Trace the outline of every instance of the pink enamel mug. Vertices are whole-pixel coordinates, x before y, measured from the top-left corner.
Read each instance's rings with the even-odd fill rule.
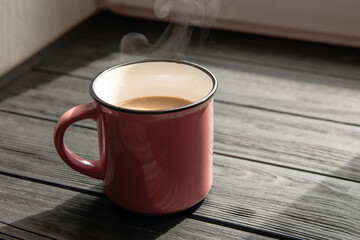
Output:
[[[59,120],[55,128],[54,139],[56,150],[65,163],[78,172],[94,178],[103,180],[105,193],[111,201],[128,210],[139,213],[153,215],[162,215],[175,213],[185,210],[201,201],[209,192],[212,184],[213,174],[213,97],[217,87],[217,82],[214,76],[206,69],[196,64],[182,61],[156,60],[150,60],[124,64],[112,67],[98,75],[92,82],[90,86],[90,94],[94,101],[90,103],[77,106],[67,111]],[[72,124],[83,119],[91,119],[97,122],[98,136],[100,152],[100,159],[95,161],[88,160],[80,157],[71,152],[64,142],[64,135],[67,128]],[[184,106],[161,110],[137,110],[115,106],[120,102],[130,99],[150,96],[165,96],[186,99],[192,103]]]

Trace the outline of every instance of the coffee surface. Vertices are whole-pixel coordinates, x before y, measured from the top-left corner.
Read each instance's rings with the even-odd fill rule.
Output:
[[[145,97],[130,99],[120,103],[116,104],[116,106],[129,109],[140,110],[159,110],[170,109],[179,107],[187,105],[193,103],[190,101],[185,99],[173,97],[161,96],[152,96],[150,97]]]

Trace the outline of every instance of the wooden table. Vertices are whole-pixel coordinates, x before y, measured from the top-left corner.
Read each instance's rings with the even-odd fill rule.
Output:
[[[265,239],[269,238],[308,239],[360,239],[360,50],[347,48],[220,31],[194,30],[193,40],[182,57],[201,64],[210,69],[219,79],[219,88],[215,98],[214,181],[211,192],[204,201],[189,210],[172,216],[150,217],[135,215],[112,204],[103,193],[101,182],[75,172],[62,162],[53,146],[53,129],[60,115],[73,106],[91,101],[88,92],[89,81],[99,72],[112,65],[138,58],[134,55],[119,52],[120,38],[129,32],[141,32],[154,42],[167,25],[163,23],[115,16],[107,12],[101,12],[74,29],[0,80],[0,238],[9,239],[208,239]],[[91,121],[83,121],[72,127],[66,137],[67,144],[77,153],[85,158],[98,159],[96,126]],[[196,40],[208,33],[207,41]]]

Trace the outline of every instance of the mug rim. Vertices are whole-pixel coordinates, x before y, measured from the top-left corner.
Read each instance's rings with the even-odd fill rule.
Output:
[[[89,91],[92,98],[100,104],[106,107],[114,110],[128,113],[141,114],[161,114],[181,111],[195,107],[203,103],[212,98],[216,91],[218,86],[218,83],[215,76],[206,68],[198,64],[188,61],[178,60],[156,59],[148,59],[150,60],[133,61],[120,64],[110,67],[96,75],[90,84]],[[129,65],[142,63],[146,63],[149,62],[169,62],[188,65],[197,68],[207,74],[211,78],[213,85],[211,91],[205,96],[197,101],[193,102],[190,104],[182,106],[176,108],[156,110],[140,110],[125,108],[117,106],[111,104],[106,102],[96,95],[93,87],[96,80],[100,78],[103,75],[117,68]]]

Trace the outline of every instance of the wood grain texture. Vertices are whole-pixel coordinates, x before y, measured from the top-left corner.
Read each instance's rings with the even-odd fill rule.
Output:
[[[55,238],[50,238],[44,235],[40,234],[37,233],[30,230],[23,229],[13,225],[2,222],[0,222],[0,239],[12,240],[16,239],[17,240],[21,239],[20,240],[24,239],[29,240],[46,240],[53,239]]]
[[[250,162],[243,162],[233,158],[220,159],[216,157],[214,173],[219,184],[214,184],[211,193],[204,203],[194,214],[223,220],[234,224],[238,223],[251,227],[258,227],[263,230],[268,230],[301,239],[347,239],[360,238],[359,223],[354,223],[360,220],[358,210],[360,206],[359,193],[360,185],[312,174],[303,173],[296,171]],[[338,221],[347,226],[339,227]]]
[[[96,190],[102,192],[101,181],[87,177],[75,171],[63,171],[70,170],[58,156],[53,143],[53,131],[55,126],[55,122],[49,122],[38,119],[27,118],[11,114],[4,113],[0,113],[1,119],[0,124],[1,134],[0,143],[1,147],[0,154],[0,168],[3,173],[9,173],[59,184],[81,189],[89,189],[89,186],[97,186]],[[96,131],[85,129],[78,127],[71,127],[65,136],[65,141],[72,151],[87,159],[94,160],[98,159],[98,150],[97,135]]]
[[[240,105],[285,113],[295,115],[301,115],[306,117],[343,123],[360,125],[360,111],[358,107],[360,104],[360,81],[356,80],[351,80],[340,77],[331,77],[323,75],[317,75],[310,73],[271,68],[266,66],[257,66],[253,64],[247,64],[234,61],[219,61],[218,58],[209,58],[205,56],[199,56],[191,58],[196,62],[199,62],[212,71],[219,80],[219,90],[216,99],[223,102],[239,104]]]
[[[0,232],[0,239],[3,240],[23,240],[23,239],[15,237],[9,234],[3,233]]]
[[[0,220],[9,224],[0,224],[0,232],[22,239],[133,239],[271,239],[267,237],[191,219],[179,214],[166,217],[149,217],[132,214],[119,208],[107,199],[92,196],[54,187],[0,175],[1,182],[0,193],[1,205],[0,212]]]
[[[360,164],[358,160],[360,155],[360,131],[358,127],[317,120],[248,108],[235,105],[215,102],[215,152],[251,159],[324,174],[353,180],[360,181]],[[31,72],[26,74],[20,79],[2,90],[0,94],[3,98],[0,104],[0,109],[29,115],[56,121],[67,110],[76,105],[92,101],[88,93],[88,81],[74,77],[36,72]],[[18,124],[23,124],[21,119],[11,128],[6,126],[4,118],[4,129],[2,134],[13,135],[7,138],[18,138],[13,142],[22,142],[27,145],[26,136],[31,136],[33,130],[30,125],[23,137],[19,137],[15,134]],[[89,122],[79,122],[77,125],[96,129],[95,123]],[[47,137],[49,142],[52,138],[52,130]],[[81,138],[75,140],[74,143],[81,142]],[[221,95],[222,85],[217,96]],[[19,145],[18,152],[24,147]],[[86,130],[82,137],[86,138]],[[76,152],[76,143],[73,148]]]
[[[195,29],[190,45],[184,53],[180,54],[182,58],[203,64],[211,69],[218,77],[222,85],[228,85],[228,90],[237,92],[236,97],[232,95],[224,95],[223,100],[259,107],[354,124],[360,124],[360,114],[357,107],[359,100],[357,92],[359,88],[360,62],[360,50],[358,49],[279,39],[215,30],[209,32],[205,29]],[[119,43],[121,38],[130,32],[137,32],[145,35],[151,43],[155,42],[166,27],[165,23],[115,16],[105,12],[98,16],[98,20],[80,29],[76,41],[70,41],[58,49],[58,54],[50,56],[35,68],[72,74],[84,77],[93,78],[96,74],[109,67],[120,63],[144,58],[144,56],[136,56],[119,53]],[[147,57],[175,57],[173,52],[168,52],[164,52]]]
[[[187,49],[179,54],[186,59],[195,56],[201,56],[221,62],[231,62],[249,64],[261,67],[266,67],[310,74],[332,76],[358,80],[360,71],[360,49],[288,40],[230,32],[214,30],[208,32],[207,40],[199,41],[202,29],[196,29],[191,42]],[[92,29],[84,29],[85,33],[80,31],[76,41],[69,42],[58,49],[59,54],[46,59],[35,67],[43,69],[77,74],[84,77],[93,77],[96,72],[93,68],[89,67],[92,71],[88,72],[84,63],[88,64],[96,60],[92,66],[97,64],[101,67],[106,66],[105,60],[112,59],[118,63],[127,58],[120,56],[127,53],[120,52],[119,43],[123,36],[130,32],[136,32],[144,35],[151,41],[157,41],[167,24],[159,23],[157,27],[150,21],[121,18],[118,22],[118,26],[102,28],[102,23],[96,23],[100,26],[87,26]],[[178,53],[168,52],[164,49],[160,49],[164,57],[173,57]],[[142,23],[149,28],[141,27]],[[130,25],[132,29],[122,25]],[[137,28],[133,27],[136,22]]]
[[[307,42],[238,33],[228,31],[212,30],[196,28],[193,34],[192,40],[187,52],[199,52],[210,57],[222,59],[228,59],[235,62],[243,61],[255,64],[267,65],[279,68],[286,68],[298,71],[306,71],[347,77],[359,79],[360,49]],[[114,15],[108,12],[102,12],[92,24],[81,28],[79,35],[83,36],[88,40],[94,43],[98,42],[99,47],[96,51],[101,51],[110,46],[114,50],[118,51],[121,38],[127,33],[134,32],[142,34],[148,38],[150,43],[154,43],[160,37],[161,33],[166,29],[167,23]],[[68,65],[63,55],[47,59],[40,65],[45,68],[49,66],[71,70],[74,66]],[[65,60],[62,64],[54,64],[60,59]],[[77,58],[85,59],[87,58],[78,54]],[[77,57],[75,52],[71,56]],[[89,52],[89,56],[95,56]],[[67,48],[62,48],[62,50],[71,49]]]
[[[219,90],[216,97],[219,100],[250,106],[302,115],[306,116],[347,123],[360,125],[360,111],[357,107],[360,103],[359,95],[360,87],[360,80],[346,77],[347,70],[342,74],[314,73],[310,71],[297,70],[289,67],[283,68],[274,67],[267,64],[255,64],[250,61],[243,61],[223,56],[221,54],[230,55],[235,53],[228,49],[228,54],[219,49],[220,57],[213,53],[214,47],[202,47],[192,49],[182,57],[186,59],[203,65],[212,71],[219,81]],[[118,48],[112,44],[104,43],[100,41],[90,40],[83,37],[63,46],[57,55],[46,59],[43,64],[38,66],[37,69],[50,70],[88,78],[92,78],[106,68],[124,62],[147,58],[152,56],[145,57],[121,53],[118,52]],[[357,67],[353,66],[353,70],[360,74],[360,63]],[[330,69],[343,69],[347,67],[326,66]],[[236,44],[229,45],[236,49]],[[234,56],[242,56],[241,52]],[[273,62],[279,61],[273,58]]]
[[[185,56],[207,66],[221,78],[215,106],[215,142],[214,183],[211,192],[203,202],[189,211],[168,218],[150,219],[133,215],[109,203],[102,190],[101,182],[79,174],[68,167],[60,160],[53,146],[53,129],[58,118],[64,111],[75,105],[91,101],[87,91],[90,78],[100,70],[120,62],[139,57],[117,53],[119,39],[130,30],[146,33],[153,42],[166,24],[158,24],[148,21],[115,17],[110,14],[100,14],[99,19],[81,30],[73,37],[52,49],[53,54],[32,70],[22,75],[0,90],[0,223],[0,238],[35,238],[32,234],[55,238],[115,238],[119,236],[131,238],[184,238],[188,239],[217,238],[263,239],[265,235],[279,238],[288,237],[303,239],[360,239],[360,176],[358,104],[358,91],[359,55],[353,49],[341,48],[222,32],[210,34],[209,39],[198,47],[194,41]],[[66,143],[79,155],[91,159],[98,159],[95,125],[89,122],[81,122],[70,129],[66,137]],[[249,232],[260,233],[260,237]]]
[[[256,231],[277,236],[287,236],[303,238],[337,237],[343,239],[350,239],[355,236],[360,237],[357,227],[360,223],[360,184],[353,182],[323,176],[280,167],[216,155],[214,161],[214,181],[212,190],[204,202],[193,214],[197,218],[235,228]],[[19,178],[23,176],[50,185],[54,183],[63,188],[69,188],[79,192],[85,192],[89,195],[102,196],[102,190],[100,181],[78,174],[63,163],[57,155],[52,143],[52,131],[54,123],[38,119],[26,118],[12,114],[2,113],[1,116],[0,167],[6,174],[16,174]],[[96,146],[96,131],[74,126],[68,144],[82,156],[96,159],[97,153],[92,146]],[[354,158],[348,165],[359,161]],[[29,187],[29,191],[38,192]],[[21,128],[18,121],[22,122]]]

